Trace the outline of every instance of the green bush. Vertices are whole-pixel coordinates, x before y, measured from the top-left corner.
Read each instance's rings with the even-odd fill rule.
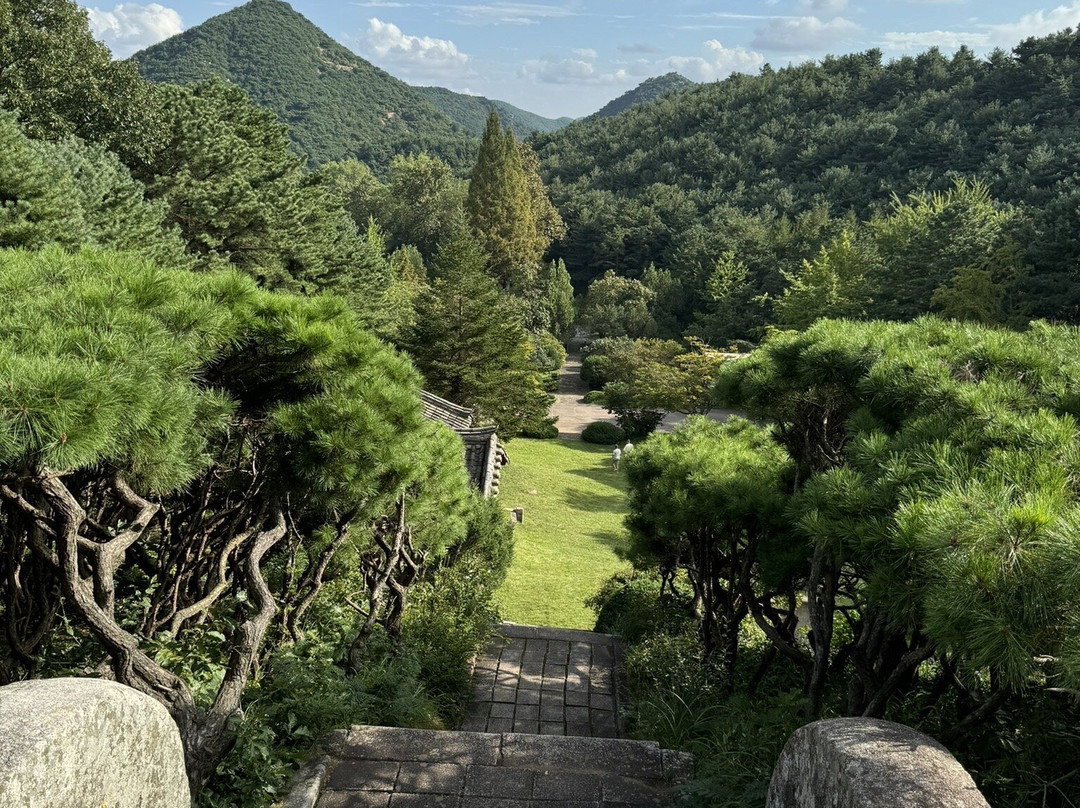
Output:
[[[583,397],[583,402],[587,404],[594,404],[603,406],[606,401],[603,390],[591,390]]]
[[[525,438],[546,440],[557,439],[559,435],[559,430],[556,423],[546,422],[536,425],[529,424],[523,431],[521,436]]]
[[[594,444],[607,445],[620,443],[626,439],[625,433],[620,427],[606,422],[596,421],[587,425],[582,432],[581,437],[583,441]]]

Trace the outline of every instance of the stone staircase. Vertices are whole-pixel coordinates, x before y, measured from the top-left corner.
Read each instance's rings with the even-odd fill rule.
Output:
[[[323,741],[324,757],[311,764],[282,808],[641,808],[674,804],[672,786],[693,776],[691,756],[659,748],[655,742],[622,739],[618,705],[618,668],[621,648],[619,638],[589,632],[505,624],[475,663],[473,696],[461,732],[361,726],[333,733]]]
[[[336,734],[326,748],[333,761],[328,767],[326,781],[317,802],[317,808],[499,808],[639,808],[672,805],[671,783],[689,775],[689,760],[683,755],[660,749],[655,743],[620,739],[502,733],[447,732],[376,727],[357,727]]]

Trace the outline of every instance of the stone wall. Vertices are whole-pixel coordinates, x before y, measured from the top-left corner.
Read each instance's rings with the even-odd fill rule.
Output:
[[[124,685],[96,679],[64,678],[21,682],[0,687],[0,807],[11,808],[190,808],[190,799],[179,732],[167,710],[159,702]]]
[[[788,741],[775,768],[768,795],[767,808],[990,808],[970,776],[948,751],[936,741],[906,726],[873,719],[849,718],[814,722],[797,730]]]

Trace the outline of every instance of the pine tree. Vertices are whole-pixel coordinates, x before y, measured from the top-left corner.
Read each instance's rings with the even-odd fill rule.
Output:
[[[405,345],[425,379],[426,389],[455,402],[473,408],[479,423],[495,423],[505,438],[519,434],[526,426],[544,421],[551,399],[540,387],[541,380],[530,361],[530,343],[512,303],[485,272],[486,257],[473,238],[465,234],[440,248],[434,263],[435,282],[416,299],[416,320],[405,339]]]
[[[510,130],[504,131],[494,109],[490,115],[469,185],[466,207],[470,226],[482,250],[488,255],[487,270],[503,289],[528,289],[533,285],[544,248],[539,237],[535,215],[529,194],[528,183],[515,138]]]

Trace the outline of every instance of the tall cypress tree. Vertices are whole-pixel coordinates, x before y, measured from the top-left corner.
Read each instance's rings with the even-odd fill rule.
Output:
[[[489,257],[487,269],[503,289],[526,289],[533,284],[545,245],[539,238],[536,217],[530,200],[528,184],[517,143],[511,130],[504,132],[497,114],[492,109],[470,180],[466,206],[470,226],[481,248]]]
[[[496,423],[502,436],[509,438],[545,420],[551,399],[541,388],[539,375],[530,361],[530,344],[512,302],[485,273],[485,256],[467,233],[440,247],[434,263],[435,281],[416,300],[416,319],[404,341],[430,391],[475,410],[478,421]]]

